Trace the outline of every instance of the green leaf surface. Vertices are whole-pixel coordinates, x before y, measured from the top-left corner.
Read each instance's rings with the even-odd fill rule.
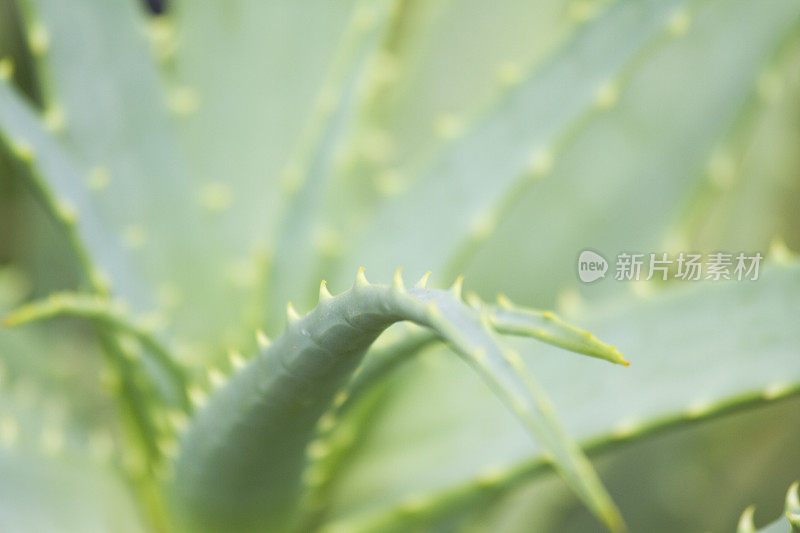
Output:
[[[617,289],[602,283],[587,285],[579,283],[573,271],[580,251],[589,248],[601,252],[612,264],[617,254],[627,251],[646,253],[691,251],[692,237],[686,235],[681,215],[706,177],[705,171],[719,146],[724,143],[765,72],[769,71],[776,53],[781,51],[788,35],[795,34],[800,11],[796,2],[700,1],[688,14],[684,31],[661,41],[642,61],[622,87],[617,104],[584,125],[554,158],[553,171],[524,190],[499,222],[495,233],[477,250],[464,273],[486,296],[502,291],[525,305],[552,306],[561,292],[578,292],[589,298],[602,298]],[[703,244],[710,246],[735,245],[730,252],[749,251],[757,242],[740,239],[716,243],[710,239]],[[496,257],[511,257],[515,260],[498,262]],[[791,166],[784,171],[792,175]]]
[[[283,196],[292,187],[279,179],[294,147],[315,109],[315,101],[344,35],[357,7],[362,7],[361,22],[368,32],[372,24],[380,24],[380,4],[350,0],[341,2],[315,1],[310,2],[239,0],[225,3],[182,1],[174,2],[174,19],[163,21],[174,51],[168,57],[168,78],[173,86],[185,89],[198,100],[196,110],[186,114],[181,124],[183,151],[187,154],[196,186],[220,184],[232,210],[220,204],[215,220],[220,233],[227,236],[237,254],[234,259],[250,258],[255,245],[274,245],[284,203]]]
[[[101,468],[95,463],[73,458],[69,461],[66,457],[52,458],[43,457],[22,449],[10,449],[0,446],[0,529],[10,532],[33,531],[45,533],[77,533],[91,531],[117,531],[121,533],[136,533],[146,531],[131,493],[110,470]]]
[[[240,333],[235,326],[244,297],[240,291],[231,290],[228,239],[213,231],[213,222],[202,216],[201,191],[194,183],[176,135],[178,126],[168,112],[176,97],[168,93],[151,56],[144,14],[133,2],[122,1],[65,3],[46,0],[26,1],[26,21],[30,40],[39,35],[47,45],[34,50],[45,88],[45,108],[41,117],[46,126],[64,141],[77,172],[68,179],[73,193],[85,197],[104,225],[108,242],[98,242],[95,236],[79,229],[80,235],[105,274],[110,277],[116,295],[129,301],[135,312],[157,312],[173,321],[177,337],[195,339],[181,354],[189,360],[210,356],[206,350],[216,342],[233,342]],[[118,264],[110,265],[103,261],[103,250],[111,245],[119,250],[141,279],[137,285],[121,274]],[[86,201],[75,207],[83,217]],[[58,179],[42,172],[48,181]]]
[[[546,356],[552,348],[517,346],[525,360],[551,394],[571,433],[593,445],[626,440],[662,427],[698,420],[739,405],[755,404],[795,393],[800,383],[800,368],[797,364],[799,267],[775,265],[756,282],[708,283],[593,309],[569,319],[618,342],[633,364],[625,372],[615,372],[601,363]],[[407,501],[416,503],[419,510],[440,490],[495,477],[509,467],[524,461],[533,472],[541,468],[529,450],[526,437],[479,382],[435,351],[397,374],[394,390],[375,421],[360,439],[360,452],[333,487],[335,515],[348,516]]]
[[[148,291],[141,275],[131,261],[130,255],[110,231],[88,192],[84,187],[80,172],[74,162],[60,145],[45,128],[34,110],[15,89],[3,81],[0,85],[0,138],[17,158],[27,166],[35,187],[50,208],[51,213],[69,230],[79,255],[91,251],[94,261],[102,267],[104,274],[98,271],[93,273],[98,279],[113,271],[112,282],[119,281],[118,290],[138,305],[147,300]]]
[[[285,529],[299,486],[304,448],[312,440],[314,428],[331,402],[335,403],[334,394],[354,371],[371,344],[390,324],[405,320],[429,328],[450,345],[488,385],[550,455],[556,468],[597,517],[611,530],[625,529],[617,511],[589,464],[552,415],[550,402],[526,371],[519,356],[502,348],[491,334],[489,318],[462,304],[457,292],[425,289],[423,285],[405,291],[399,273],[392,286],[369,285],[361,270],[352,290],[333,298],[322,283],[319,305],[302,319],[289,307],[290,328],[246,367],[234,374],[230,383],[211,397],[209,404],[199,412],[191,429],[182,437],[182,449],[176,465],[175,495],[189,528],[233,527],[248,530],[256,527]]]
[[[646,2],[620,2],[578,30],[570,40],[495,104],[471,129],[455,139],[423,170],[424,176],[411,188],[385,202],[363,230],[365,237],[356,239],[350,254],[371,268],[383,272],[401,264],[415,274],[418,270],[442,268],[459,242],[473,234],[481,234],[500,213],[494,211],[505,195],[514,189],[535,160],[587,113],[595,109],[598,92],[609,82],[617,82],[627,66],[648,49],[648,45],[662,34],[670,17],[684,2]],[[625,33],[627,38],[621,43],[608,38],[616,33]],[[345,258],[345,270],[353,268],[352,258]]]

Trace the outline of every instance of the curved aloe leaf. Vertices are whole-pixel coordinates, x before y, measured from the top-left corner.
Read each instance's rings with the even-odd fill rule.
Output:
[[[790,236],[798,225],[796,205],[800,194],[797,184],[786,177],[797,175],[800,170],[800,156],[794,148],[800,140],[794,117],[800,113],[800,86],[794,79],[793,74],[800,59],[800,30],[789,33],[772,59],[766,62],[754,85],[751,96],[737,121],[715,149],[704,172],[706,178],[692,196],[681,221],[681,230],[691,249],[703,250],[722,249],[765,250],[775,238]]]
[[[369,395],[385,382],[385,378],[428,346],[440,339],[434,331],[410,327],[400,332],[395,332],[395,339],[371,349],[365,362],[351,380],[343,394],[343,400],[334,403],[322,419],[335,420],[347,419],[341,424],[321,428],[316,440],[309,447],[317,452],[308,468],[316,482],[310,486],[310,494],[306,495],[308,508],[317,521],[329,502],[328,492],[336,479],[336,472],[347,458],[352,456],[371,416]],[[566,323],[551,312],[526,309],[515,306],[505,297],[500,298],[501,306],[486,306],[474,294],[467,295],[467,300],[473,308],[480,312],[492,329],[499,333],[533,338],[563,348],[627,366],[629,364],[614,347],[604,344],[591,334]],[[396,527],[403,527],[401,520]],[[349,412],[356,409],[356,414]],[[325,475],[319,475],[324,470]]]
[[[292,154],[281,173],[281,179],[288,198],[274,252],[268,268],[265,293],[262,300],[270,306],[261,325],[267,329],[281,323],[274,318],[279,315],[283,303],[308,280],[316,277],[321,266],[316,259],[339,246],[334,237],[325,234],[320,222],[324,201],[331,196],[331,184],[343,138],[351,126],[356,105],[366,89],[367,74],[376,61],[376,50],[392,18],[394,2],[390,0],[363,1],[357,2],[327,74],[319,89],[312,114],[310,115]],[[365,16],[370,18],[369,24],[365,24]]]
[[[291,305],[289,329],[240,372],[197,414],[193,424],[182,440],[182,449],[176,465],[175,494],[179,506],[193,528],[234,525],[245,528],[260,526],[286,527],[287,515],[301,492],[300,475],[304,462],[304,446],[311,441],[316,424],[342,385],[383,330],[396,322],[406,320],[429,328],[449,344],[490,386],[545,448],[566,480],[599,518],[613,531],[623,527],[619,514],[586,459],[557,424],[549,400],[525,371],[519,356],[502,348],[492,337],[487,319],[462,303],[453,291],[431,290],[420,287],[405,290],[398,275],[393,286],[369,285],[361,271],[353,289],[333,298],[322,283],[319,305],[304,317],[293,316]]]
[[[758,282],[701,286],[585,311],[579,320],[602,336],[621,340],[635,364],[617,375],[608,367],[570,358],[530,357],[523,345],[517,347],[538,378],[551,386],[555,404],[564,411],[567,426],[589,450],[595,451],[671,428],[793,396],[800,392],[800,374],[796,363],[798,323],[798,265],[772,265]],[[434,364],[413,361],[388,391],[389,398],[381,403],[375,422],[365,429],[358,455],[332,480],[330,515],[348,524],[390,515],[433,518],[427,511],[446,512],[461,503],[447,494],[492,495],[546,470],[541,454],[530,454],[525,437],[474,379],[439,354]],[[434,404],[422,400],[433,390],[448,401]],[[402,438],[405,444],[400,455],[392,444]],[[483,432],[473,431],[475,420],[482,420]],[[443,457],[433,467],[427,457]],[[379,497],[371,496],[382,486]],[[403,508],[413,504],[413,512]]]
[[[94,285],[113,283],[115,288],[134,304],[148,308],[147,302],[150,292],[122,243],[110,232],[83,183],[80,172],[72,159],[45,128],[36,112],[10,84],[3,81],[0,85],[0,139],[28,169],[36,190],[44,199],[49,210],[66,230]],[[92,266],[88,258],[88,252],[103,271]]]
[[[472,307],[482,313],[489,326],[495,331],[502,334],[533,338],[561,348],[618,364],[629,366],[628,362],[615,347],[605,344],[588,332],[568,324],[550,311],[539,311],[515,306],[505,297],[500,297],[501,305],[497,306],[484,305],[475,295],[468,295],[467,299]],[[435,331],[423,330],[406,330],[393,342],[370,350],[368,359],[348,386],[344,402],[335,406],[334,416],[356,401],[368,389],[377,384],[399,366],[419,353],[422,349],[440,339]]]
[[[167,395],[164,400],[168,404],[177,403],[181,408],[188,410],[190,406],[187,394],[187,377],[184,370],[176,363],[175,359],[146,326],[138,324],[128,317],[122,306],[116,305],[105,297],[94,294],[64,293],[52,293],[46,300],[25,304],[2,319],[2,326],[11,327],[60,316],[73,316],[96,321],[122,333],[128,333],[141,342],[152,359],[151,377],[156,384],[167,380]]]
[[[54,175],[59,169],[42,169],[41,174],[57,193],[71,202],[82,219],[94,215],[102,222],[105,242],[78,223],[77,232],[99,268],[109,278],[117,298],[124,298],[137,313],[160,311],[169,321],[178,339],[193,339],[192,357],[208,359],[215,343],[226,345],[238,341],[246,293],[242,289],[241,257],[247,252],[231,248],[231,239],[218,233],[218,221],[205,207],[220,201],[216,178],[196,183],[183,154],[171,108],[185,109],[187,97],[179,88],[167,90],[152,59],[144,11],[131,2],[116,0],[101,3],[78,1],[69,6],[48,0],[25,0],[25,21],[30,41],[41,44],[32,48],[45,90],[45,103],[39,119],[50,137],[67,147],[73,172]],[[123,268],[106,260],[109,246],[117,250],[137,277],[132,279]],[[98,79],[103,81],[86,85],[85,79]],[[14,127],[3,122],[5,130]]]

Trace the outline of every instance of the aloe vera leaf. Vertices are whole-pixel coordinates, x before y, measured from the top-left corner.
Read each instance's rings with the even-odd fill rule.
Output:
[[[727,134],[774,54],[797,24],[797,3],[762,4],[738,2],[700,2],[688,19],[689,25],[683,34],[667,40],[644,62],[621,93],[615,106],[586,126],[555,160],[550,174],[532,184],[519,198],[517,205],[504,214],[496,232],[480,249],[463,272],[489,295],[499,291],[514,295],[518,302],[551,306],[562,289],[577,290],[588,297],[599,297],[614,290],[613,284],[579,285],[574,274],[577,253],[588,247],[599,249],[612,262],[615,254],[625,250],[678,252],[690,244],[679,239],[683,224],[678,214],[695,190],[720,140]],[[680,80],[681,90],[675,90],[664,79]],[[499,263],[494,259],[512,254],[515,260]],[[518,282],[532,278],[541,283]],[[702,52],[717,49],[721,55]]]
[[[115,434],[119,428],[112,396],[100,386],[98,376],[102,374],[103,368],[98,362],[96,351],[83,349],[73,340],[62,334],[57,339],[49,338],[47,332],[39,328],[34,332],[0,331],[0,392],[3,396],[3,412],[14,417],[12,424],[15,432],[28,421],[29,407],[34,406],[53,414],[52,419],[56,424],[48,425],[56,430],[62,426],[61,422],[69,421],[71,434],[84,436],[104,429],[103,433]],[[36,442],[29,443],[38,449],[40,445],[42,424],[36,427]],[[81,439],[71,439],[66,442],[68,447]],[[33,420],[41,421],[42,417],[37,415]],[[42,357],[43,353],[52,357]]]
[[[112,529],[123,532],[147,532],[132,496],[125,485],[107,469],[103,470],[86,461],[62,458],[57,460],[18,450],[0,449],[0,527],[5,531],[75,532],[107,530]]]
[[[226,346],[242,337],[240,314],[247,296],[242,287],[242,254],[230,248],[231,240],[217,231],[215,218],[204,215],[203,206],[219,201],[220,191],[194,182],[175,134],[177,127],[168,110],[185,108],[187,96],[181,92],[166,91],[151,57],[143,11],[133,3],[115,0],[101,3],[79,1],[69,6],[58,2],[32,0],[24,4],[29,40],[43,42],[33,50],[46,90],[42,121],[55,135],[63,138],[79,171],[74,187],[85,189],[110,234],[140,272],[146,291],[114,286],[117,296],[126,298],[137,312],[159,311],[172,322],[172,329],[183,347],[192,338],[194,345],[180,352],[185,358],[208,359],[219,344]],[[92,235],[82,235],[89,248],[97,247]],[[99,79],[103,82],[86,85],[87,78]]]
[[[593,109],[598,89],[609,80],[616,80],[622,71],[647,50],[648,44],[665,32],[665,26],[675,9],[685,4],[684,2],[625,2],[617,4],[584,26],[551,58],[494,105],[474,127],[453,141],[437,159],[423,169],[424,175],[414,186],[387,201],[370,221],[363,238],[356,239],[352,248],[371,265],[385,271],[390,263],[402,264],[416,272],[423,260],[431,265],[442,265],[457,242],[469,234],[486,210],[498,202],[518,181],[538,149],[545,148],[582,116]],[[622,45],[608,36],[622,32],[628,36]],[[436,217],[420,216],[408,217],[408,213],[426,213]],[[342,265],[351,268],[346,258]]]
[[[191,164],[192,174],[202,183],[223,182],[228,188],[233,208],[219,213],[215,220],[240,255],[249,254],[255,244],[273,246],[286,191],[279,177],[314,107],[315,99],[357,4],[364,4],[353,0],[341,2],[312,1],[308,2],[246,0],[234,3],[177,1],[170,7],[172,14],[162,21],[171,37],[167,41],[175,45],[169,60],[170,82],[197,95],[199,106],[181,121],[182,144]],[[366,28],[379,19],[364,11],[363,22]]]
[[[167,388],[165,400],[168,404],[176,404],[187,411],[190,407],[187,392],[187,377],[184,369],[179,366],[168,350],[145,325],[139,324],[129,317],[122,306],[116,305],[105,297],[94,294],[86,294],[62,292],[52,294],[44,300],[27,303],[2,318],[2,326],[12,327],[60,316],[71,316],[93,320],[117,332],[130,334],[143,345],[152,362],[152,379],[156,384],[167,380]]]
[[[258,355],[246,369],[235,374],[227,386],[211,398],[211,402],[199,411],[190,430],[184,435],[176,467],[175,492],[179,507],[192,527],[212,527],[221,523],[250,527],[257,523],[265,527],[265,520],[284,521],[300,486],[299,474],[303,464],[303,447],[312,439],[314,427],[338,389],[360,361],[370,344],[391,324],[405,319],[430,328],[447,341],[472,368],[487,380],[492,390],[514,411],[526,427],[549,451],[558,470],[599,518],[613,531],[623,527],[619,514],[580,450],[557,425],[548,400],[532,379],[524,374],[517,354],[502,350],[487,329],[487,319],[480,320],[474,311],[460,303],[453,292],[432,290],[416,287],[407,291],[397,282],[392,287],[369,285],[361,272],[352,290],[334,298],[322,287],[320,305],[303,318],[294,316],[286,333]]]
[[[43,354],[59,352],[60,356],[70,356],[72,365],[80,372],[97,373],[98,369],[67,348],[64,336],[60,336],[60,345],[41,332],[34,336],[29,332],[12,332],[0,330],[0,433],[0,451],[6,460],[13,460],[16,456],[21,461],[39,456],[41,460],[56,459],[68,462],[70,458],[96,459],[98,466],[112,466],[112,462],[121,458],[123,448],[115,415],[112,411],[111,395],[101,392],[91,378],[85,383],[76,383],[68,380],[56,361],[50,361],[52,368],[40,370],[32,359],[41,358]]]
[[[95,208],[89,194],[81,185],[80,173],[65,152],[44,128],[35,113],[14,88],[5,83],[0,83],[0,139],[20,161],[27,166],[35,189],[43,198],[49,210],[67,231],[70,240],[95,284],[107,284],[109,272],[115,276],[111,281],[118,281],[119,292],[133,303],[146,302],[148,293],[139,274],[119,241],[110,234],[100,213]],[[94,259],[103,271],[95,268],[89,263],[87,254],[89,245]]]
[[[774,59],[766,64],[756,83],[745,113],[715,149],[704,171],[705,180],[690,199],[681,220],[681,233],[689,248],[700,250],[724,249],[765,250],[776,236],[793,240],[789,245],[798,248],[794,230],[798,225],[796,205],[800,198],[800,189],[787,177],[796,175],[800,166],[800,158],[794,148],[800,140],[796,126],[799,86],[796,66],[800,60],[800,32],[795,31],[781,48]]]
[[[794,395],[800,391],[800,376],[796,362],[799,266],[773,264],[757,282],[709,283],[644,298],[634,297],[565,317],[582,323],[603,337],[617,340],[634,364],[619,375],[609,373],[610,367],[584,360],[579,366],[573,358],[545,357],[553,349],[540,345],[536,351],[516,346],[538,378],[552,387],[555,405],[565,413],[567,428],[590,449],[600,449],[656,432]],[[524,449],[525,436],[490,395],[477,392],[481,385],[466,372],[458,372],[444,355],[411,362],[391,380],[393,397],[382,403],[381,413],[364,433],[358,456],[341,472],[331,491],[333,498],[331,515],[346,521],[350,517],[402,507],[404,503],[436,502],[436,494],[468,484],[479,490],[496,474],[526,463],[531,474],[542,471],[541,456]],[[426,401],[433,393],[439,401]],[[423,514],[426,505],[415,506]],[[430,457],[438,457],[432,468]],[[401,451],[395,443],[404,442]]]
[[[120,293],[134,305],[150,301],[150,295],[133,261],[108,230],[87,192],[83,188],[73,165],[59,145],[43,127],[23,100],[7,83],[0,85],[0,140],[7,144],[11,151],[27,168],[30,180],[49,212],[64,230],[68,241],[78,257],[89,286],[98,293],[107,291],[109,278],[121,288]],[[131,417],[138,441],[144,446],[151,461],[156,462],[160,454],[157,448],[157,434],[149,401],[137,382],[136,373],[118,339],[100,330],[98,335],[121,382],[119,391],[120,400]],[[114,273],[113,279],[106,276],[110,272]],[[49,178],[46,184],[43,178],[43,174]],[[92,259],[88,254],[88,248],[92,253]]]
[[[391,0],[362,1],[356,4],[324,80],[319,88],[313,109],[281,174],[281,180],[285,184],[287,198],[273,257],[268,267],[266,289],[261,307],[267,307],[267,312],[260,325],[270,333],[277,331],[286,301],[291,298],[302,305],[313,302],[314,293],[307,292],[308,280],[317,277],[321,268],[319,258],[338,246],[335,237],[325,234],[320,214],[331,191],[331,178],[337,167],[342,139],[350,128],[356,104],[365,91],[366,78],[376,60],[376,53],[388,26],[397,15],[394,11],[395,2]],[[365,13],[369,13],[370,25],[364,23]]]
[[[144,531],[135,500],[120,476],[124,464],[125,448],[109,393],[98,386],[97,353],[72,341],[62,328],[39,328],[37,324],[28,330],[0,330],[0,529],[7,531],[81,531],[110,528],[114,521],[121,519],[120,527],[125,531]],[[0,308],[5,312],[4,287],[0,287]]]
[[[604,343],[588,332],[570,325],[551,312],[528,309],[516,306],[506,299],[501,299],[503,305],[489,306],[468,297],[472,306],[479,310],[484,309],[490,327],[498,333],[533,338],[561,348],[618,364],[629,366],[628,362],[616,348]],[[370,350],[368,359],[348,386],[347,398],[335,411],[341,411],[359,398],[363,391],[377,384],[401,364],[413,357],[422,349],[438,340],[437,336],[433,331],[410,329],[398,335],[395,341]]]
[[[601,12],[610,2],[604,1],[569,5],[545,0],[534,3],[505,0],[493,3],[490,10],[483,2],[443,0],[423,3],[403,2],[402,17],[395,26],[382,52],[381,65],[375,75],[370,93],[365,97],[360,115],[360,126],[351,148],[354,160],[350,164],[365,174],[357,185],[374,189],[380,201],[408,187],[416,178],[415,167],[436,154],[450,140],[449,135],[468,126],[493,99],[500,98],[538,64],[546,62],[589,19]],[[398,180],[386,179],[399,172]]]
[[[61,397],[53,389],[38,391],[18,380],[0,387],[0,527],[5,531],[61,531],[72,532],[109,529],[117,522],[122,531],[145,531],[136,502],[119,474],[120,443],[112,428],[85,426],[68,408],[72,395]],[[32,356],[30,344],[16,354]],[[8,346],[2,342],[5,332],[0,332],[0,346],[6,354]],[[98,418],[92,417],[92,425],[97,424]]]
[[[41,103],[41,91],[33,71],[29,50],[25,45],[25,34],[20,23],[19,8],[15,2],[4,2],[0,8],[0,78],[13,79],[15,84],[34,101]]]
[[[552,56],[591,17],[602,11],[607,1],[565,4],[546,0],[534,3],[503,0],[493,3],[490,10],[482,2],[439,0],[430,2],[398,2],[397,13],[376,61],[368,74],[368,84],[358,109],[354,127],[342,153],[341,162],[323,215],[333,244],[342,241],[352,228],[368,223],[376,206],[407,189],[420,178],[420,168],[446,149],[452,134],[470,127],[494,101],[500,99],[529,72]]]
[[[345,417],[344,422],[319,431],[316,439],[308,448],[325,452],[316,457],[307,468],[308,475],[317,482],[309,486],[308,506],[318,522],[326,509],[331,482],[335,482],[336,472],[346,460],[354,455],[365,427],[372,419],[371,401],[363,399],[384,383],[387,376],[426,347],[435,343],[439,339],[434,332],[407,325],[405,329],[395,330],[393,339],[369,350],[366,360],[341,394],[342,401],[335,402],[322,419],[341,420]],[[614,347],[604,344],[589,333],[568,324],[550,312],[542,312],[514,306],[507,298],[500,298],[501,306],[486,306],[474,295],[467,295],[467,301],[478,311],[485,308],[485,314],[491,327],[499,333],[531,337],[567,349],[627,366],[627,362]],[[355,408],[358,414],[354,415],[348,411]]]

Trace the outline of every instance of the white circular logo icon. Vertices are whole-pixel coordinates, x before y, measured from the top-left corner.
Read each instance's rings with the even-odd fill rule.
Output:
[[[580,253],[578,260],[578,275],[581,281],[585,283],[590,283],[604,277],[608,267],[608,263],[604,257],[593,251],[589,250],[585,250]]]

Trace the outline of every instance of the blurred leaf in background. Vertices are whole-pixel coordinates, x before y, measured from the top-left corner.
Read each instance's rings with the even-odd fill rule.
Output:
[[[18,318],[35,308],[54,320],[0,329],[0,529],[4,531],[98,531],[193,530],[195,518],[180,514],[172,460],[202,475],[214,471],[186,451],[206,447],[254,466],[265,455],[308,457],[286,483],[301,493],[283,512],[287,523],[252,527],[285,531],[595,531],[603,527],[552,471],[569,472],[560,458],[571,436],[583,445],[632,531],[734,531],[742,509],[757,504],[757,526],[782,515],[786,488],[800,476],[800,264],[800,4],[795,0],[429,0],[262,1],[0,0],[0,314]],[[269,415],[291,413],[285,427],[271,428],[294,448],[258,441],[259,422],[245,415],[291,387],[294,372],[324,368],[296,343],[279,355],[287,372],[270,365],[267,336],[294,339],[287,302],[323,329],[300,332],[330,354],[359,336],[351,331],[328,335],[327,284],[337,296],[351,286],[358,267],[383,284],[401,266],[407,282],[433,270],[430,285],[445,287],[465,273],[463,313],[498,333],[488,305],[500,292],[524,308],[548,309],[618,348],[632,364],[626,369],[559,350],[579,330],[555,329],[549,345],[523,338],[503,339],[547,392],[566,431],[555,452],[529,435],[473,368],[453,356],[453,339],[483,334],[456,322],[425,331],[394,325],[367,353],[361,370],[332,389],[325,416],[302,402],[267,406]],[[612,268],[596,283],[580,283],[575,260],[587,248],[612,261],[621,253],[759,253],[766,258],[757,281],[615,281]],[[257,492],[282,480],[258,480],[246,466],[231,476]],[[529,316],[552,326],[555,315],[531,311]],[[249,380],[255,383],[253,397],[235,398]],[[208,489],[233,498],[233,489],[222,482]],[[318,418],[316,434],[303,434],[304,421]],[[307,386],[317,392],[335,382],[319,378]],[[219,434],[202,429],[220,412]],[[551,330],[533,330],[530,335],[545,342]]]

